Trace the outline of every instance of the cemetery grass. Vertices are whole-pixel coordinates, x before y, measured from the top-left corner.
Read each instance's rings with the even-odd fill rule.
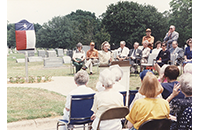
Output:
[[[18,88],[14,87],[8,87],[7,90],[7,122],[12,122],[22,120],[33,119],[38,118],[42,118],[54,116],[59,116],[63,115],[63,110],[66,99],[66,97],[57,93],[42,89],[37,88],[33,88],[19,87]]]

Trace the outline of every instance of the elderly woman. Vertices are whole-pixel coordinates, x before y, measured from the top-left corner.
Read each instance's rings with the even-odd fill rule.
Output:
[[[157,41],[155,44],[156,48],[152,50],[153,55],[154,54],[157,54],[162,50],[161,45],[162,42],[161,41]]]
[[[111,61],[112,63],[113,59],[113,55],[111,51],[109,51],[110,47],[110,44],[106,41],[102,43],[101,47],[102,51],[100,52],[99,53],[99,58],[100,66],[109,66],[110,64]]]
[[[192,63],[189,63],[185,65],[184,68],[183,72],[186,73],[188,73],[192,74]]]
[[[90,88],[86,87],[86,85],[89,79],[89,76],[87,72],[85,71],[81,71],[77,72],[74,76],[74,79],[75,83],[77,86],[78,87],[70,92],[69,93],[66,98],[66,102],[65,107],[63,111],[64,115],[63,114],[63,119],[68,120],[69,120],[70,105],[71,101],[71,95],[80,95],[89,94],[96,93]],[[64,129],[66,128],[62,127],[63,130],[66,130]]]
[[[139,93],[146,96],[146,98],[139,99],[134,103],[130,113],[126,116],[126,118],[128,121],[127,125],[129,129],[134,130],[135,130],[139,129],[140,125],[141,125],[146,121],[150,120],[151,119],[158,119],[169,118],[169,111],[170,113],[169,107],[169,103],[165,100],[161,98],[157,98],[157,97],[161,92],[162,94],[163,89],[159,82],[158,81],[156,76],[150,72],[147,72],[146,76],[144,77],[142,85],[139,90]]]
[[[91,109],[94,113],[91,117],[92,120],[94,120],[92,124],[92,128],[95,130],[97,129],[97,124],[98,126],[99,119],[102,113],[111,108],[124,106],[123,103],[123,96],[117,90],[113,89],[113,84],[116,82],[112,73],[109,69],[105,69],[100,73],[99,80],[105,88],[105,90],[97,93],[95,94],[92,109]],[[114,120],[110,120],[102,121],[100,123],[100,130],[120,130],[122,129],[121,120],[119,119],[112,119]]]
[[[183,64],[192,63],[192,38],[191,38],[189,39],[188,39],[186,43],[188,44],[188,47],[186,47],[184,55],[185,62],[184,60]]]
[[[75,64],[76,69],[76,73],[82,68],[85,58],[85,53],[82,49],[82,45],[83,44],[79,43],[76,45],[77,49],[73,52],[73,55],[72,59],[74,66]]]
[[[183,117],[184,113],[183,112],[187,109],[192,107],[192,75],[189,73],[184,73],[180,78],[180,85],[178,84],[174,85],[173,93],[166,99],[170,102],[170,113],[175,116],[177,117],[177,123],[175,128],[173,129],[190,130],[192,129],[192,125],[190,124],[192,121],[192,117],[190,116],[187,118],[187,116]],[[181,90],[182,92],[185,96],[185,98],[181,99],[177,99],[171,100],[178,95],[180,91]],[[180,90],[178,89],[180,88]],[[186,117],[187,119],[185,119]]]

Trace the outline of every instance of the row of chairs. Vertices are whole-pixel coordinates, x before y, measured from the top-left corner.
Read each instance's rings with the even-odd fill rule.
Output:
[[[57,123],[57,130],[59,129],[59,126],[64,126],[69,129],[74,129],[72,128],[68,128],[69,125],[76,125],[76,128],[82,128],[85,130],[85,127],[88,126],[88,128],[91,127],[92,120],[89,118],[91,117],[93,113],[91,110],[93,104],[94,94],[89,94],[87,95],[72,95],[71,102],[70,110],[69,121],[68,120],[60,119],[59,120]],[[99,122],[103,120],[115,119],[119,119],[123,118],[129,113],[129,109],[126,107],[116,107],[118,108],[113,108],[108,110],[101,115]],[[135,96],[135,94],[139,91],[135,90],[130,90],[129,92],[129,96],[128,105],[130,105]],[[126,92],[121,92],[122,95],[123,93],[124,101],[124,105],[126,102]],[[138,130],[147,130],[142,128]],[[159,130],[158,128],[157,130]]]

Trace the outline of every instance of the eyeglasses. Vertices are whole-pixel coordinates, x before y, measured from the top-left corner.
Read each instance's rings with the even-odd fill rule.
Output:
[[[167,45],[162,45],[162,47],[165,47]]]
[[[171,28],[169,29],[174,29],[172,28]]]

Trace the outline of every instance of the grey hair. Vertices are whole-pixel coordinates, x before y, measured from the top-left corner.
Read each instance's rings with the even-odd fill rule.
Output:
[[[100,73],[99,80],[102,84],[103,85],[105,86],[103,87],[113,87],[111,86],[115,83],[115,79],[111,71],[107,68],[105,69]]]
[[[84,85],[88,82],[89,78],[89,76],[87,72],[85,71],[78,71],[74,76],[74,80],[76,84],[80,85]]]
[[[79,42],[76,46],[77,48],[80,47],[82,48],[82,43]]]
[[[187,95],[187,96],[191,96],[192,94],[192,74],[188,73],[185,73],[181,75],[180,79],[180,83],[181,87],[180,86],[181,91]]]
[[[113,65],[109,67],[109,68],[111,72],[114,76],[115,77],[115,81],[118,82],[123,76],[123,72],[119,65]]]
[[[187,63],[184,67],[184,73],[188,73],[192,74],[192,63]]]
[[[173,25],[169,26],[175,28],[175,26]]]
[[[134,46],[135,44],[139,46],[139,44],[140,43],[136,42],[135,41]]]
[[[120,44],[122,44],[126,45],[126,42],[124,41],[120,41]]]
[[[178,42],[176,41],[171,42],[174,43],[175,42],[178,46]]]
[[[148,40],[144,40],[146,41],[143,41],[143,44],[147,44],[148,45],[149,44]]]

